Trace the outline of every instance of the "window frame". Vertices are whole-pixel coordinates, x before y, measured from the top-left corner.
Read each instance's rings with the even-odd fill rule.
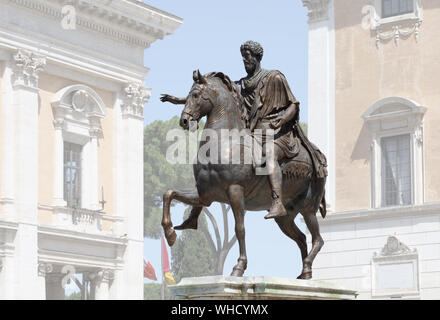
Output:
[[[401,25],[411,25],[419,27],[423,20],[423,9],[421,0],[413,0],[413,12],[403,14],[386,17],[383,17],[382,13],[383,9],[383,0],[374,0],[372,10],[370,10],[370,29],[379,33],[385,30],[393,31],[393,26],[398,27]]]
[[[382,199],[383,195],[382,186],[382,158],[381,139],[394,136],[409,134],[410,138],[411,178],[411,205],[416,205],[424,203],[424,167],[423,144],[423,119],[426,109],[413,101],[399,97],[391,97],[380,100],[368,108],[362,117],[369,129],[371,136],[371,208],[395,207],[402,205],[388,206],[384,206]]]
[[[410,11],[393,14],[385,16],[384,13],[385,1],[394,1],[392,0],[381,0],[380,13],[380,15],[381,19],[385,19],[389,18],[402,16],[407,15],[411,15],[415,13],[416,9],[416,5],[417,5],[415,0],[410,0],[410,1],[412,4],[412,10]],[[399,8],[400,6],[400,0],[398,0],[399,2]]]

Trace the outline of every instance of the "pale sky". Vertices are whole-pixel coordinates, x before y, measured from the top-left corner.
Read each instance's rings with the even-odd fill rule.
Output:
[[[229,0],[217,1],[195,0],[149,0],[143,2],[183,18],[183,23],[173,34],[155,42],[145,53],[144,65],[151,69],[147,77],[146,86],[152,88],[152,95],[145,107],[145,125],[157,120],[166,120],[181,113],[183,107],[160,103],[159,98],[162,93],[185,97],[192,85],[192,71],[199,68],[202,74],[214,71],[220,71],[226,74],[233,80],[239,80],[245,73],[239,48],[242,43],[248,40],[258,41],[264,48],[262,67],[266,69],[278,69],[285,75],[294,94],[301,103],[300,121],[307,122],[307,54],[308,38],[307,9],[303,7],[301,0]],[[270,276],[296,278],[301,270],[300,254],[297,245],[283,234],[274,221],[262,218],[268,212],[248,212],[245,219],[248,266],[244,276]],[[151,262],[159,279],[161,275],[160,250],[160,241],[145,239],[144,258]],[[238,257],[238,243],[231,250],[225,263],[224,274],[229,275]],[[181,224],[183,206],[175,206],[171,212],[174,225]],[[219,213],[219,205],[213,205],[210,212]],[[231,212],[230,217],[230,228],[233,232],[233,216]],[[298,222],[303,231],[305,226]]]

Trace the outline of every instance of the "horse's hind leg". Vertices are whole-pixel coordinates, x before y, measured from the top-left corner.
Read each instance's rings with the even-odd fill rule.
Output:
[[[310,231],[312,238],[312,248],[308,256],[304,259],[303,264],[303,271],[302,275],[303,275],[302,279],[312,279],[312,264],[317,254],[320,250],[324,244],[324,242],[320,234],[318,222],[316,216],[316,212],[308,212],[303,214],[304,219],[308,229]]]
[[[230,185],[227,192],[230,204],[234,215],[235,221],[235,231],[237,239],[238,239],[240,255],[237,263],[234,267],[231,276],[235,276],[242,277],[247,267],[247,260],[245,240],[244,213],[245,214],[244,198],[244,194],[243,187],[238,185]]]
[[[184,203],[201,209],[203,207],[200,201],[199,195],[196,189],[192,191],[188,191],[168,190],[163,196],[163,207],[162,228],[163,226],[165,236],[169,245],[172,246],[177,238],[176,234],[172,226],[173,226],[170,215],[170,209],[171,201],[175,199],[180,201]]]
[[[300,250],[303,263],[307,256],[308,256],[306,236],[304,234],[297,226],[292,215],[282,216],[274,219],[284,234],[296,242]],[[303,272],[297,279],[301,279],[305,276]]]

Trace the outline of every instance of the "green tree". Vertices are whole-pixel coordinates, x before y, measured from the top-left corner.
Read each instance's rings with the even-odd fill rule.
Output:
[[[301,128],[306,136],[308,135],[308,124],[304,122],[300,122],[300,124]]]
[[[162,284],[154,283],[144,283],[144,300],[161,300],[161,296]],[[165,300],[168,300],[172,298],[171,294],[168,288],[165,285],[164,296]]]

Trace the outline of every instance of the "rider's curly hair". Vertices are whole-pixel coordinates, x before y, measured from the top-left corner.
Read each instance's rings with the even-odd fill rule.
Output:
[[[247,41],[241,45],[240,50],[243,55],[244,50],[248,50],[260,61],[262,60],[263,54],[263,49],[261,45],[257,42],[253,41]]]

